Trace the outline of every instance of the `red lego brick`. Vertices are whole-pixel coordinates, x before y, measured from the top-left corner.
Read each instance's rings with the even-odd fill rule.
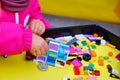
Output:
[[[120,61],[120,53],[115,56],[118,61]]]
[[[66,61],[66,64],[71,65],[71,61]]]
[[[99,70],[95,70],[94,72],[96,76],[100,76],[100,71]]]
[[[74,74],[76,75],[80,75],[80,71],[78,66],[74,66]]]

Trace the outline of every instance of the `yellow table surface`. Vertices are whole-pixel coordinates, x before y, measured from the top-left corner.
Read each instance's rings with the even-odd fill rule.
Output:
[[[100,21],[107,22],[116,23],[120,24],[120,0],[90,0],[92,1],[88,0],[39,0],[41,7],[43,13],[59,16],[71,17],[73,18],[84,19],[91,20]]]
[[[8,56],[8,58],[3,58],[1,55],[0,60],[0,80],[63,80],[61,79],[65,76],[71,78],[71,80],[73,80],[73,78],[80,76],[85,76],[83,75],[74,75],[73,69],[73,65],[68,65],[66,64],[64,68],[62,68],[50,66],[49,67],[47,71],[42,71],[37,68],[37,64],[33,63],[35,62],[30,61],[26,61],[25,58],[25,51],[24,53],[20,55]],[[114,69],[118,70],[120,73],[120,62],[117,62],[116,58],[115,60],[115,55],[120,52],[119,50],[110,48],[111,47],[103,46],[97,46],[97,50],[96,48],[95,50],[97,54],[97,58],[96,62],[92,64],[95,64],[95,69],[100,70],[100,76],[96,79],[99,80],[117,80],[119,79],[111,78],[110,79],[109,74],[106,67],[107,64],[111,64],[113,68]],[[112,51],[114,55],[113,56],[112,58],[111,56],[112,61],[111,63],[106,60],[104,60],[104,66],[98,66],[97,60],[98,60],[98,56],[107,56],[109,51]],[[82,61],[84,66],[86,66],[90,63]],[[120,74],[119,75],[120,77]]]

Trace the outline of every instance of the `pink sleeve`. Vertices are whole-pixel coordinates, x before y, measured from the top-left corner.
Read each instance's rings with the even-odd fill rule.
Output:
[[[12,23],[8,22],[1,22],[0,25],[0,55],[6,55],[4,54],[8,55],[19,54],[23,52],[23,51],[27,51],[30,50],[31,46],[32,36],[32,31],[29,29],[23,29],[21,25],[19,24]]]
[[[33,5],[29,8],[31,8],[30,19],[30,21],[29,22],[35,19],[39,19],[40,20],[44,23],[46,28],[50,28],[50,24],[46,21],[42,14],[40,7],[40,5],[38,1],[39,0],[31,0],[31,4],[29,5]],[[32,3],[32,1],[33,1],[33,2]]]

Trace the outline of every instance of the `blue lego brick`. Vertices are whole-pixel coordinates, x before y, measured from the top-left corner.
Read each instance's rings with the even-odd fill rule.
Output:
[[[71,39],[68,43],[67,41],[67,45],[70,45],[76,42],[77,40],[78,39],[75,38]]]
[[[84,70],[93,70],[93,67],[89,66],[84,66]]]

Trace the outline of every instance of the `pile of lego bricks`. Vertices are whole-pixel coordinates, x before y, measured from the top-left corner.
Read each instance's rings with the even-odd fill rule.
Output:
[[[98,62],[98,66],[105,66],[106,64],[103,62],[106,60],[110,63],[112,62],[111,57],[113,57],[113,52],[111,51],[108,52],[106,56],[97,55],[96,50],[98,46],[106,46],[112,48],[110,49],[115,49],[115,45],[110,44],[110,43],[103,39],[103,37],[99,37],[97,33],[92,34],[94,35],[88,35],[78,34],[73,37],[74,36],[68,36],[53,38],[48,38],[49,42],[49,46],[50,50],[49,51],[46,55],[42,56],[36,58],[36,61],[49,65],[56,66],[64,68],[65,64],[71,65],[71,64],[73,65],[74,75],[88,75],[87,80],[96,80],[98,75],[99,77],[101,72],[100,69],[95,68],[96,65],[93,63]],[[107,64],[107,69],[110,74],[110,77],[118,79],[120,79],[119,75],[118,77],[119,71],[115,69],[109,64]],[[115,54],[116,61],[120,61],[120,54],[119,52],[116,56]],[[84,62],[87,62],[88,65],[84,65]],[[77,80],[76,78],[73,80]],[[63,80],[68,80],[66,79],[65,79]],[[98,57],[98,61],[97,59]]]

